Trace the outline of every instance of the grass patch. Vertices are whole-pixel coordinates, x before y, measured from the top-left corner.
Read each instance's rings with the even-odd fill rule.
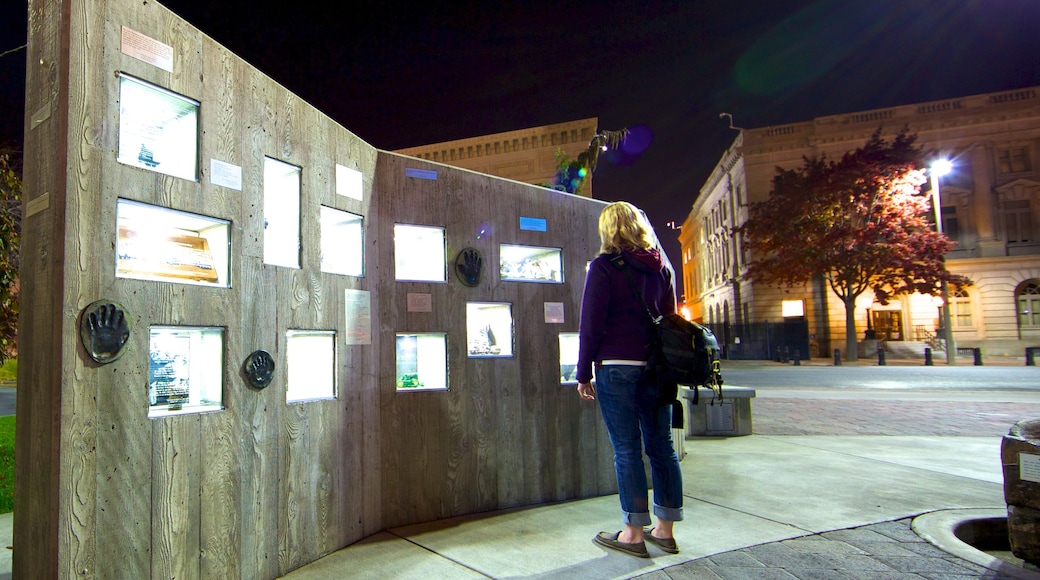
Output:
[[[14,459],[15,445],[15,415],[0,417],[0,514],[12,512],[13,508],[15,463]]]
[[[7,359],[0,368],[0,381],[16,381],[17,377],[17,359]]]

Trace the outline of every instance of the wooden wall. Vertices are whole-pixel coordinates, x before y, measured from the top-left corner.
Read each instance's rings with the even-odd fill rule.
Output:
[[[22,294],[16,471],[14,578],[274,578],[387,527],[500,508],[616,492],[610,446],[594,405],[581,404],[572,387],[559,385],[558,332],[575,332],[586,263],[597,252],[596,221],[602,203],[376,150],[161,6],[132,0],[30,0],[29,13]],[[116,203],[119,197],[231,221],[231,288],[221,288],[115,277]],[[200,101],[199,181],[176,178],[117,162],[120,71]],[[155,325],[216,326],[224,329],[223,411],[148,419],[149,327]],[[302,167],[300,270],[263,264],[263,165],[265,155]],[[335,330],[337,399],[286,404],[285,337],[288,329]],[[447,332],[449,390],[399,393],[395,384],[395,332]],[[447,237],[448,278],[444,284],[394,281],[394,222],[443,226]],[[320,272],[318,213],[322,204],[365,217],[365,277],[340,276]],[[501,360],[466,357],[465,301],[509,302],[514,306],[515,356]],[[94,363],[79,344],[79,316],[87,305],[103,298],[125,306],[134,329],[120,359],[105,365]],[[498,248],[502,242],[564,248],[565,284],[502,282],[497,278]],[[371,293],[373,344],[347,345],[343,294],[349,288]],[[173,48],[172,73],[120,52],[120,33],[124,26]],[[240,368],[255,349],[269,350],[278,365],[272,385],[261,391],[248,386]],[[451,267],[457,252],[468,245],[482,252],[487,270],[474,289],[460,284]],[[362,171],[363,202],[335,194],[335,164]],[[211,158],[242,167],[242,191],[210,183]],[[408,312],[408,292],[431,294],[432,312]],[[543,303],[563,302],[565,324],[544,323]],[[520,216],[546,219],[546,232],[519,230]],[[436,180],[407,177],[405,168],[436,171]],[[491,235],[475,238],[482,223]]]

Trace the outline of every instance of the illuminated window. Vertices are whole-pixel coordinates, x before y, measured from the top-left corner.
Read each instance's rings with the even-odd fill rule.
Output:
[[[182,96],[152,84],[120,74],[120,104],[117,160],[125,164],[193,181],[197,181],[198,147],[198,120],[199,102]]]
[[[117,203],[116,277],[226,287],[230,287],[229,268],[230,229],[227,221],[121,199]]]
[[[973,324],[970,297],[966,290],[961,289],[951,293],[951,307],[952,323],[955,328],[971,328]]]
[[[804,316],[804,301],[800,300],[782,300],[782,316],[786,318],[789,317],[800,317]]]
[[[576,368],[578,360],[579,346],[579,333],[559,333],[559,354],[561,383],[572,383],[576,382]]]
[[[1032,282],[1021,287],[1018,292],[1017,299],[1019,322],[1020,329],[1029,329],[1033,330],[1040,329],[1040,284]]]
[[[468,302],[466,307],[467,317],[467,333],[468,357],[513,357],[513,323],[510,303],[503,303]]]
[[[361,172],[351,168],[336,164],[336,194],[358,200],[363,200],[363,176]]]
[[[294,268],[300,268],[300,168],[265,156],[264,171],[264,263],[279,266]]]
[[[397,333],[396,338],[396,387],[398,391],[435,390],[447,390],[447,362],[446,333]]]
[[[320,271],[359,277],[363,276],[363,217],[358,215],[323,206],[320,209],[320,230],[321,244]]]
[[[500,248],[500,280],[557,283],[563,283],[562,249],[502,244]]]
[[[395,276],[396,280],[442,282],[446,281],[446,255],[444,229],[439,227],[398,224],[394,225]]]
[[[289,330],[286,336],[287,381],[286,396],[287,402],[297,402],[313,400],[330,399],[335,397],[335,331]]]
[[[148,418],[174,415],[222,410],[223,360],[223,329],[204,327],[158,327],[150,327],[148,392],[149,398]]]

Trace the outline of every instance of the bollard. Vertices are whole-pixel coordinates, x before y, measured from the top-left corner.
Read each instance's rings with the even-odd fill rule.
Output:
[[[981,348],[976,347],[972,349],[974,357],[974,366],[983,366]]]
[[[834,364],[836,366],[841,366],[841,358],[840,349],[835,348],[833,352]]]
[[[924,349],[924,362],[925,366],[933,366],[933,359],[932,350],[929,346]]]
[[[886,366],[885,351],[883,348],[879,348],[878,351],[878,365],[881,366]]]
[[[1025,350],[1025,366],[1036,366],[1035,359],[1035,347],[1026,347]]]

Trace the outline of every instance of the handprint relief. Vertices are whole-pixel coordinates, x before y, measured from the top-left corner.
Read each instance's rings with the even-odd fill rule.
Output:
[[[114,361],[119,357],[130,336],[130,324],[122,306],[114,302],[102,301],[97,301],[85,308],[81,316],[80,331],[82,344],[88,355],[95,361],[102,364],[106,364]]]
[[[456,259],[456,271],[460,280],[465,286],[474,287],[479,283],[482,269],[482,259],[478,250],[471,248],[464,248],[459,254]]]

